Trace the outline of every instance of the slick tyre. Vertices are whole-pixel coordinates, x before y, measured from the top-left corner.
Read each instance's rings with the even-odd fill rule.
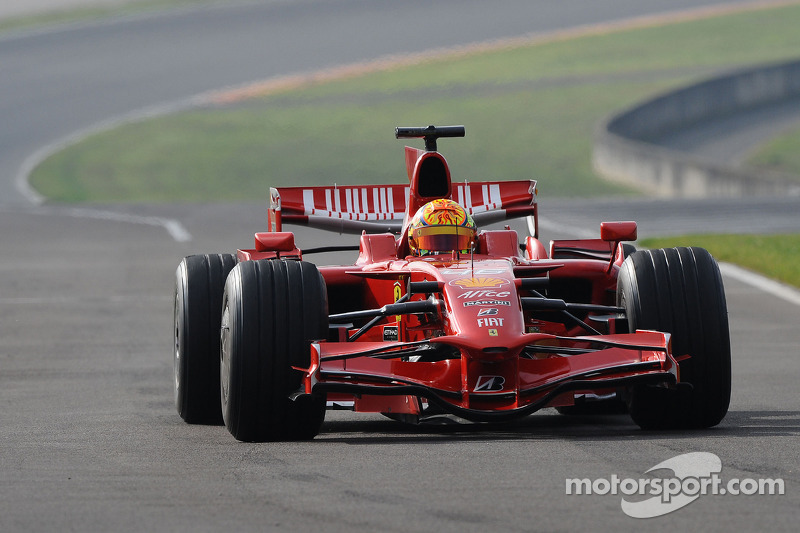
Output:
[[[621,246],[622,248],[623,258],[627,258],[628,257],[637,251],[635,246],[631,244],[627,243],[622,243]]]
[[[231,434],[238,440],[255,442],[311,439],[318,433],[325,414],[325,396],[302,396],[293,401],[288,397],[301,386],[301,373],[291,367],[306,368],[310,365],[310,341],[326,339],[328,327],[327,295],[324,280],[314,264],[298,261],[262,260],[242,262],[233,269],[227,281],[223,298],[221,357],[221,399],[224,422]]]
[[[219,336],[222,296],[227,275],[236,263],[236,257],[229,254],[190,255],[182,260],[176,271],[174,299],[174,394],[176,407],[181,417],[188,423],[221,424],[222,418],[219,397]]]
[[[629,410],[634,422],[644,429],[703,428],[716,426],[728,411],[731,388],[731,357],[726,300],[721,276],[717,263],[705,249],[682,247],[678,248],[637,251],[624,261],[618,277],[617,305],[626,309],[630,330],[643,329],[657,330],[671,333],[672,351],[674,357],[690,356],[679,363],[680,381],[692,386],[680,386],[677,390],[647,386],[635,386],[629,392]]]

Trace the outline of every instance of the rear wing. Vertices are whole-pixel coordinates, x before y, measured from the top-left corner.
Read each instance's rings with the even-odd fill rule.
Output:
[[[400,234],[409,214],[409,198],[414,194],[410,185],[382,185],[342,186],[327,186],[271,188],[268,209],[268,232],[281,232],[283,224],[303,225],[341,233],[387,233]],[[536,180],[519,180],[515,181],[498,181],[453,183],[450,188],[450,197],[461,205],[471,214],[478,225],[493,223],[509,219],[530,216],[534,218],[533,227],[537,227]]]

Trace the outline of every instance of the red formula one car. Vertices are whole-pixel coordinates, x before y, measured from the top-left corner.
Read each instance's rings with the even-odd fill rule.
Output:
[[[547,406],[566,412],[594,412],[623,404],[642,428],[703,428],[718,424],[726,414],[730,395],[730,348],[725,296],[717,263],[703,248],[684,248],[638,251],[625,242],[638,238],[635,222],[602,222],[598,239],[550,241],[549,250],[538,239],[536,181],[453,182],[446,160],[437,150],[437,138],[464,136],[464,127],[396,128],[397,138],[423,138],[426,149],[405,148],[408,185],[297,187],[270,189],[268,231],[255,234],[255,248],[238,250],[237,254],[187,256],[177,269],[174,321],[175,339],[174,366],[176,406],[182,418],[191,424],[223,421],[235,438],[246,441],[306,439],[318,434],[327,407],[377,413],[410,422],[445,416],[474,421],[502,421],[523,417]],[[302,259],[314,253],[342,248],[300,249],[284,225],[292,223],[361,235],[354,264],[320,267]],[[522,241],[511,229],[478,231],[476,226],[526,216],[531,234]]]

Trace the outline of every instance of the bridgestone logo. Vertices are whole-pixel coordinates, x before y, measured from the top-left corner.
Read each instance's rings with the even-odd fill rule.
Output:
[[[480,376],[477,381],[474,391],[477,392],[484,392],[501,391],[506,380],[501,376]]]

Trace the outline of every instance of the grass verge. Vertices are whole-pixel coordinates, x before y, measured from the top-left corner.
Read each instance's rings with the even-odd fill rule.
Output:
[[[763,274],[769,277],[800,288],[800,234],[764,235],[747,235],[691,235],[676,237],[643,239],[639,244],[649,248],[661,248],[679,246],[698,246],[706,249],[719,261],[734,263],[743,267]]]
[[[266,197],[268,187],[295,184],[404,182],[405,178],[400,143],[391,137],[395,125],[466,124],[467,139],[441,141],[440,148],[451,163],[454,179],[539,179],[541,194],[553,196],[585,196],[631,192],[597,178],[590,167],[591,133],[601,117],[646,97],[718,71],[753,63],[791,58],[800,50],[800,6],[793,5],[672,24],[592,35],[458,57],[450,57],[321,84],[313,84],[233,105],[199,110],[132,124],[92,137],[49,158],[33,172],[32,185],[49,199],[67,202],[131,202],[243,200]]]

